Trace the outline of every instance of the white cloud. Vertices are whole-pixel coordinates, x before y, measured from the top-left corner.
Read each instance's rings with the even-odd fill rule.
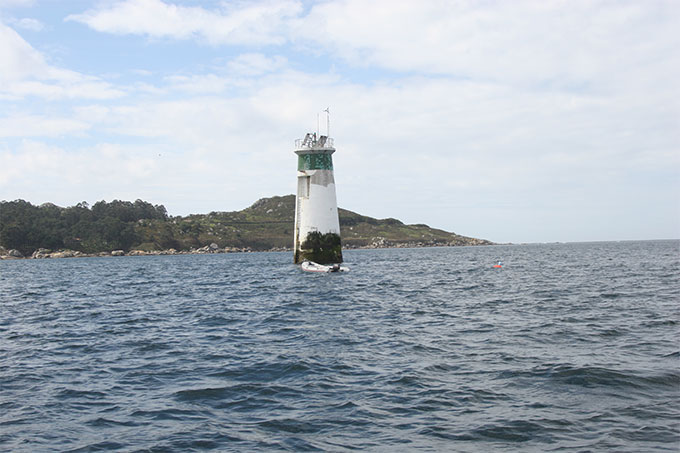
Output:
[[[205,75],[193,75],[189,76],[183,75],[175,75],[164,78],[166,82],[169,83],[171,90],[180,91],[192,94],[205,94],[209,93],[216,94],[221,93],[234,85],[232,81],[214,74],[207,74]]]
[[[36,50],[22,38],[16,31],[0,22],[0,60],[3,66],[0,72],[0,99],[16,99],[28,96],[37,96],[50,99],[73,98],[109,99],[119,97],[124,94],[122,90],[115,88],[108,83],[97,78],[53,66],[47,63],[41,53]]]
[[[143,69],[135,69],[131,70],[131,72],[137,75],[139,75],[145,77],[151,76],[153,74],[151,71]]]
[[[163,81],[167,83],[167,89],[174,92],[179,91],[195,95],[216,94],[223,94],[228,91],[239,90],[246,90],[254,85],[254,79],[270,73],[283,73],[288,70],[287,58],[280,56],[269,57],[262,54],[249,53],[239,55],[228,62],[224,68],[218,68],[215,73],[184,75],[174,75],[165,77]]]
[[[450,75],[462,78],[526,85],[542,82],[553,88],[605,89],[613,84],[618,89],[621,81],[628,81],[651,63],[655,68],[662,66],[675,75],[680,68],[680,58],[671,48],[680,46],[676,26],[680,18],[680,10],[673,2],[617,3],[603,3],[586,0],[562,2],[517,1],[513,2],[463,2],[433,1],[419,2],[380,0],[367,3],[360,0],[343,0],[314,5],[308,16],[301,19],[303,25],[293,29],[292,38],[310,45],[309,41],[316,42],[328,51],[356,65],[382,67],[397,71]],[[655,61],[653,55],[662,51],[667,61]],[[315,27],[323,32],[309,33]]]
[[[21,19],[13,19],[8,22],[12,24],[19,28],[31,31],[40,31],[44,29],[44,24],[37,19],[29,18],[23,18]]]
[[[668,1],[603,3],[586,0],[551,2],[522,1],[493,3],[473,2],[382,0],[367,2],[360,0],[341,0],[314,4],[306,11],[298,0],[273,0],[269,2],[224,4],[222,9],[210,10],[199,7],[187,7],[155,0],[128,0],[69,16],[67,20],[79,21],[98,31],[120,34],[140,34],[154,38],[199,39],[214,44],[282,45],[291,42],[315,54],[327,52],[357,66],[375,66],[397,71],[450,75],[458,77],[526,84],[541,81],[554,87],[602,88],[621,79],[626,80],[631,70],[637,71],[648,64],[654,52],[664,47],[671,61],[653,63],[678,72],[678,54],[671,51],[680,44],[675,26],[680,18],[680,9]]]
[[[240,55],[228,63],[228,70],[233,73],[242,76],[256,76],[279,71],[287,67],[287,59],[279,55],[271,57],[261,54],[249,53]]]
[[[86,131],[89,127],[88,122],[67,118],[61,118],[52,116],[32,115],[25,114],[21,115],[14,114],[10,116],[0,117],[0,138],[19,137],[19,138],[43,136],[44,137],[55,137],[67,135],[76,135]]]
[[[107,119],[107,117],[111,109],[103,105],[86,105],[84,106],[79,106],[74,108],[74,117],[84,122],[93,123],[101,122]]]
[[[0,8],[23,7],[32,6],[35,2],[35,0],[0,0]]]
[[[45,73],[49,69],[41,54],[34,49],[12,29],[4,24],[0,23],[0,59],[3,63],[3,68],[0,72],[0,83],[5,84],[30,77],[40,73]]]
[[[247,92],[225,98],[194,96],[175,101],[151,100],[110,109],[105,115],[105,128],[123,136],[139,137],[168,145],[175,153],[190,152],[196,164],[181,166],[189,179],[206,183],[206,173],[233,176],[233,169],[247,169],[238,180],[258,193],[242,192],[230,195],[243,206],[250,198],[292,191],[293,167],[292,141],[316,127],[316,113],[320,111],[319,99],[331,105],[333,134],[336,138],[339,197],[347,206],[376,216],[397,216],[413,222],[428,221],[422,210],[433,204],[489,205],[520,209],[530,200],[537,205],[566,207],[602,200],[596,196],[580,202],[581,195],[604,185],[615,187],[623,185],[628,174],[646,174],[650,169],[640,168],[639,156],[644,155],[645,162],[668,167],[678,166],[678,159],[663,147],[647,150],[648,134],[659,120],[658,113],[649,117],[649,108],[635,116],[619,109],[625,98],[528,91],[521,92],[499,85],[441,79],[432,80],[416,78],[370,87],[342,82],[336,78],[289,72],[257,78]],[[220,83],[228,84],[228,76],[211,76]],[[194,192],[197,200],[202,186],[187,189]],[[266,180],[269,192],[256,182]],[[229,187],[215,178],[216,187]],[[197,207],[180,208],[184,213]],[[628,134],[618,134],[623,127]]]
[[[158,156],[158,149],[152,146],[123,146],[115,144],[102,143],[90,148],[66,149],[43,142],[23,139],[13,151],[0,149],[0,167],[4,169],[0,174],[0,189],[3,194],[3,199],[27,199],[37,203],[49,201],[63,206],[72,205],[84,199],[88,201],[119,198],[126,199],[134,199],[144,196],[154,202],[160,194],[154,192],[152,185],[146,185],[144,181],[149,178],[159,181],[164,169],[162,161]],[[133,192],[141,193],[136,196]]]
[[[67,81],[64,79],[53,79],[46,82],[41,81],[31,80],[9,83],[0,89],[0,98],[11,99],[21,98],[29,96],[36,96],[51,100],[64,99],[75,99],[79,98],[98,99],[104,100],[117,98],[124,95],[124,91],[98,79],[84,76],[75,81]]]
[[[107,7],[89,10],[81,14],[71,15],[65,19],[83,23],[98,31],[119,34],[138,34],[156,38],[188,39],[197,38],[212,44],[283,44],[282,30],[287,19],[300,13],[302,7],[300,1],[284,0],[272,0],[268,2],[223,4],[222,10],[210,11],[200,7],[187,7],[163,2],[159,0],[127,0]]]

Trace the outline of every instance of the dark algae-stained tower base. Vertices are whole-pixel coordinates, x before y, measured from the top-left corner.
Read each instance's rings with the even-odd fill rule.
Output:
[[[324,135],[317,137],[317,133],[309,133],[301,140],[296,140],[296,154],[298,155],[294,250],[294,262],[312,261],[321,264],[342,263],[341,241],[333,169],[332,155],[335,151],[332,139]]]
[[[324,234],[317,231],[313,231],[308,233],[306,238],[301,245],[298,258],[296,252],[296,262],[300,262],[306,260],[315,262],[319,264],[325,264],[342,263],[342,257],[340,235],[331,232]]]

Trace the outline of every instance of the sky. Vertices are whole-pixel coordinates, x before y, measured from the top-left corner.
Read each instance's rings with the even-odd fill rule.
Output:
[[[0,199],[71,206],[83,201],[141,200],[164,205],[171,215],[240,210],[265,197],[296,192],[295,140],[319,128],[325,134],[325,108],[330,110],[330,133],[335,142],[334,164],[338,206],[377,218],[391,217],[497,242],[559,242],[680,238],[680,3],[674,0],[563,0],[546,1],[440,0],[219,1],[129,0],[118,1],[0,0]]]

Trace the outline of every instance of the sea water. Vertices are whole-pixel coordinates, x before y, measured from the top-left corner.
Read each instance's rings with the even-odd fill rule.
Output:
[[[292,264],[291,253],[273,253],[0,261],[0,451],[55,451],[443,451],[674,451],[680,450],[680,241],[632,242],[344,251],[350,274],[309,274]],[[504,268],[491,267],[500,259]]]

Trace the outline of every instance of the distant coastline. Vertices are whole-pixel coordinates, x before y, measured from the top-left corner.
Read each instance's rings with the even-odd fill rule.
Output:
[[[55,259],[109,257],[134,256],[156,256],[179,255],[202,255],[236,253],[294,252],[292,247],[279,247],[268,249],[255,250],[248,248],[241,248],[229,247],[223,248],[206,246],[198,249],[182,250],[171,249],[146,251],[133,249],[129,251],[117,250],[93,253],[85,253],[67,249],[60,250],[38,249],[31,256],[16,255],[17,250],[6,250],[0,246],[0,260]],[[343,246],[343,250],[397,249],[402,248],[452,247],[460,247],[461,245],[412,243],[399,243],[391,245]],[[498,244],[484,244],[488,245],[500,245]]]
[[[277,247],[269,249],[254,250],[249,248],[243,248],[229,247],[221,248],[214,244],[196,249],[182,250],[171,249],[146,251],[133,249],[128,251],[118,250],[89,253],[65,249],[59,250],[38,249],[31,256],[23,256],[16,250],[8,250],[0,245],[0,260],[60,259],[71,258],[117,257],[126,256],[151,256],[184,255],[202,255],[236,253],[292,252],[292,247]],[[537,245],[541,246],[585,244],[612,243],[653,242],[680,242],[680,238],[674,239],[621,240],[601,241],[558,242],[536,243],[492,243],[483,245],[522,246]],[[386,249],[413,248],[444,247],[460,247],[460,244],[450,244],[403,243],[391,244],[382,242],[382,243],[360,246],[343,246],[343,250],[363,250]]]
[[[260,199],[249,207],[240,211],[181,216],[169,216],[164,206],[138,200],[134,202],[115,200],[109,203],[101,201],[91,206],[84,202],[75,206],[64,208],[48,203],[37,206],[22,200],[0,202],[0,259],[41,259],[110,256],[141,256],[276,251],[292,251],[292,237],[295,207],[295,195],[287,195]],[[394,218],[377,219],[340,208],[339,213],[343,249],[410,248],[441,246],[469,246],[492,245],[491,241],[464,236],[420,224],[408,225]]]

